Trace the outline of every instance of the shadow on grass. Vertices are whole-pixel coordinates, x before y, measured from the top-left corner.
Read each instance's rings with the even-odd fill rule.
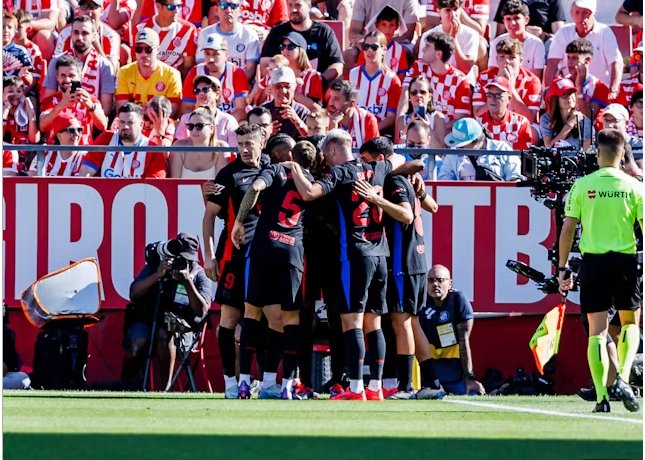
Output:
[[[111,459],[215,459],[219,458],[239,460],[248,459],[322,459],[329,460],[352,459],[389,459],[404,460],[411,459],[442,458],[460,460],[479,459],[641,459],[644,455],[641,441],[624,441],[495,439],[434,438],[430,439],[373,437],[253,436],[231,435],[188,435],[68,434],[4,433],[4,460]]]

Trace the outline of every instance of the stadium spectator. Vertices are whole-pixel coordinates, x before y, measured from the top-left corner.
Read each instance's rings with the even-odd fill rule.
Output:
[[[118,33],[107,24],[101,21],[101,17],[103,13],[102,0],[81,0],[75,12],[76,17],[85,15],[91,18],[95,24],[98,42],[104,55],[110,62],[116,71],[119,67],[120,61],[121,39]],[[72,28],[74,24],[69,24],[60,31],[56,44],[55,51],[55,55],[70,51],[73,46]]]
[[[163,96],[156,96],[151,99],[142,107],[144,114],[144,123],[142,132],[144,136],[150,138],[150,145],[156,145],[171,146],[175,132],[175,124],[171,117],[172,106],[169,100]]]
[[[602,115],[602,129],[615,129],[621,132],[625,138],[626,144],[623,170],[630,175],[635,177],[642,176],[643,152],[643,143],[642,139],[629,134],[628,129],[629,112],[621,104],[612,103],[605,108]]]
[[[95,176],[114,178],[166,178],[166,156],[162,153],[151,153],[144,150],[131,151],[127,152],[116,150],[103,152],[91,152],[87,154],[82,164],[79,175],[84,177]],[[143,110],[135,104],[129,102],[122,105],[118,111],[118,132],[106,131],[97,138],[94,144],[116,147],[121,146],[142,148],[149,145],[149,139],[142,134],[143,128]]]
[[[205,11],[203,7],[206,3],[199,0],[189,0],[179,5],[177,9],[179,12],[179,18],[183,19],[198,28],[202,27],[205,17],[208,16],[209,11]],[[157,14],[164,6],[163,1],[143,1],[141,7],[139,22],[147,20]]]
[[[3,149],[3,177],[14,177],[19,175],[19,166],[20,160],[18,151],[14,150]]]
[[[489,68],[498,66],[496,45],[502,40],[508,37],[518,40],[522,44],[521,49],[523,58],[521,63],[521,67],[536,75],[541,80],[543,76],[546,56],[544,43],[542,39],[527,31],[527,27],[531,20],[529,6],[520,0],[510,0],[505,2],[501,10],[501,14],[506,32],[499,35],[490,43],[490,51],[488,63]]]
[[[407,126],[405,136],[405,142],[404,147],[410,149],[421,149],[438,148],[431,144],[435,138],[435,134],[431,135],[431,129],[429,125],[422,121],[415,120],[410,122]],[[415,153],[405,153],[404,155],[407,161],[413,161],[420,160],[423,164],[423,170],[418,173],[424,181],[429,180],[436,180],[437,175],[438,163],[435,155],[426,153]]]
[[[438,180],[460,180],[517,181],[522,178],[520,157],[501,153],[512,149],[506,142],[490,139],[476,120],[471,118],[463,118],[454,123],[451,133],[445,137],[445,144],[452,149],[469,150],[485,150],[497,152],[478,156],[468,154],[462,155],[447,154],[443,160],[438,175]]]
[[[538,121],[541,97],[541,83],[539,78],[521,65],[522,59],[522,45],[518,40],[507,37],[496,43],[496,65],[483,72],[479,76],[473,92],[473,108],[475,115],[479,115],[485,111],[486,96],[485,87],[488,82],[499,76],[508,80],[510,92],[510,109],[515,112],[524,116],[534,123]]]
[[[28,93],[29,97],[33,96],[33,102],[39,101],[39,95],[42,89],[42,85],[47,71],[47,63],[43,57],[39,47],[32,41],[28,37],[33,19],[32,15],[26,11],[22,10],[18,10],[14,12],[18,23],[17,31],[14,37],[14,42],[18,45],[24,47],[27,51],[32,64],[32,68],[31,73],[33,78],[33,82]]]
[[[418,319],[415,323],[415,338],[419,346],[417,350],[417,358],[420,364],[422,387],[429,389],[436,385],[435,380],[438,380],[440,386],[447,394],[466,395],[485,395],[485,388],[475,377],[470,342],[470,336],[474,322],[474,312],[470,303],[463,293],[453,288],[450,272],[444,265],[434,265],[427,274],[427,298],[425,308],[419,312]],[[417,399],[439,399],[443,396],[441,391],[430,391],[422,389],[417,394]]]
[[[215,139],[222,141],[229,146],[237,146],[235,131],[238,126],[238,121],[231,115],[218,109],[219,102],[221,98],[222,84],[220,80],[212,76],[203,74],[195,77],[193,83],[193,93],[195,96],[195,108],[204,107],[209,109],[214,118]],[[186,128],[186,124],[191,114],[183,114],[180,119],[175,134],[176,140],[183,140],[188,139],[191,135]]]
[[[137,5],[136,0],[104,0],[103,7],[103,11],[100,21],[106,23],[121,36],[121,42],[120,65],[124,65],[130,62],[131,55],[132,35],[132,21]]]
[[[154,30],[159,35],[159,59],[166,64],[178,70],[184,75],[194,66],[197,49],[196,45],[197,33],[195,26],[189,22],[181,18],[181,12],[183,8],[182,0],[156,0],[155,3],[159,5],[157,14],[141,22],[136,26],[139,32],[146,28]]]
[[[49,62],[47,74],[43,84],[45,98],[49,97],[59,91],[57,77],[57,61],[65,55],[72,55],[81,62],[81,71],[80,75],[81,87],[91,96],[98,98],[105,114],[112,114],[112,102],[115,92],[115,71],[111,64],[99,51],[94,45],[97,39],[95,22],[88,16],[79,16],[74,19],[71,38],[73,48],[67,53],[56,56]]]
[[[264,1],[259,1],[245,2],[242,6],[242,10],[240,19],[244,23],[254,27],[261,41],[264,41],[272,28],[289,20],[289,9],[287,0],[266,0]]]
[[[189,71],[184,80],[184,95],[182,101],[182,113],[189,113],[195,105],[195,98],[192,91],[192,83],[195,77],[201,75],[209,75],[219,79],[222,84],[222,93],[219,105],[219,109],[234,116],[239,122],[245,118],[246,99],[249,89],[249,84],[245,71],[228,60],[228,43],[219,34],[211,34],[206,39],[203,49],[205,57],[204,63],[199,64]]]
[[[462,23],[463,14],[461,14],[461,8],[462,0],[432,0],[436,1],[440,16],[440,24],[426,32],[420,37],[420,43],[425,43],[427,34],[434,32],[443,32],[451,36],[454,40],[455,47],[451,57],[448,63],[469,76],[469,81],[474,82],[476,77],[476,71],[473,67],[478,57],[479,50],[480,36],[476,30]],[[423,57],[423,49],[420,49],[418,55],[419,60]]]
[[[549,148],[556,147],[571,147],[586,150],[591,146],[592,121],[577,110],[577,95],[579,90],[571,80],[562,78],[553,82],[546,97],[547,112],[540,119],[540,127],[545,146]]]
[[[405,46],[396,40],[407,30],[404,20],[400,12],[388,5],[385,5],[375,18],[374,24],[370,23],[367,27],[368,31],[372,32],[372,27],[384,34],[387,42],[387,49],[385,53],[385,62],[387,66],[398,75],[400,79],[403,79],[410,66],[409,52]],[[364,51],[361,50],[356,65],[361,65],[365,63]]]
[[[431,145],[436,148],[444,148],[443,139],[445,135],[446,121],[444,114],[436,110],[434,104],[434,99],[430,87],[430,83],[425,74],[423,74],[411,79],[409,86],[409,98],[406,104],[400,108],[395,125],[395,134],[394,138],[396,143],[403,143],[405,139],[404,133],[407,131],[407,127],[411,122],[416,121],[425,123],[433,133],[431,141]]]
[[[542,0],[540,1],[528,1],[527,4],[529,8],[529,20],[527,28],[528,32],[536,36],[546,43],[565,24],[565,11],[562,4],[562,0]],[[497,35],[502,35],[505,31],[504,20],[502,12],[506,4],[514,0],[500,0],[494,20],[497,24]]]
[[[459,16],[459,20],[465,25],[476,31],[480,36],[484,36],[489,19],[490,11],[489,0],[465,0],[460,4]],[[426,7],[426,28],[430,29],[440,24],[441,20],[441,16],[439,3],[435,0],[427,0]]]
[[[77,150],[75,151],[66,151],[50,150],[45,153],[43,168],[39,175],[38,166],[38,159],[36,156],[32,161],[28,173],[31,176],[73,176],[77,175],[79,171],[86,152]],[[67,113],[61,113],[55,120],[51,128],[54,138],[54,144],[56,145],[71,146],[69,145],[79,146],[81,141],[81,135],[83,131],[82,123],[73,114]]]
[[[343,58],[341,50],[333,30],[326,24],[310,19],[309,14],[311,7],[311,0],[287,0],[289,15],[289,21],[273,27],[266,38],[261,53],[261,67],[266,67],[270,59],[275,55],[280,53],[279,46],[282,42],[283,37],[294,31],[300,33],[308,44],[307,53],[312,66],[317,71],[319,68],[326,83],[343,75]]]
[[[55,33],[58,24],[59,8],[58,0],[14,0],[15,10],[21,9],[31,13],[34,19],[31,25],[32,29],[30,33],[29,37],[40,49],[46,61],[50,61],[54,54],[55,42]]]
[[[31,100],[25,95],[25,87],[22,80],[17,76],[11,76],[3,79],[3,102],[2,106],[3,120],[3,141],[13,144],[31,144],[38,143],[40,139],[40,134],[36,117],[36,110]]]
[[[348,132],[353,140],[352,147],[357,148],[365,142],[379,135],[378,122],[375,116],[357,104],[358,91],[353,84],[348,81],[339,80],[335,80],[329,84],[329,99],[327,103],[327,108],[330,118],[330,123],[329,125],[331,129],[338,128]]]
[[[379,132],[393,134],[397,105],[399,101],[401,92],[401,84],[397,75],[385,65],[384,58],[387,46],[385,36],[379,31],[375,30],[371,32],[364,38],[362,46],[365,57],[365,63],[350,70],[348,79],[356,88],[358,92],[357,104],[375,116],[378,121]]]
[[[93,135],[92,130],[96,128],[101,131],[108,128],[108,119],[99,100],[82,87],[81,79],[82,65],[80,61],[70,54],[64,54],[55,59],[54,77],[56,84],[56,91],[42,101],[40,108],[40,129],[44,132],[51,132],[47,142],[54,141],[55,133],[50,130],[58,116],[64,112],[72,114],[79,120],[84,128],[81,139],[81,144],[88,145],[92,143]]]
[[[430,83],[435,108],[446,116],[446,128],[451,127],[455,120],[471,115],[471,89],[465,74],[447,63],[455,50],[455,43],[452,37],[442,32],[432,32],[426,36],[426,40],[423,44],[423,59],[415,61],[412,67],[403,83],[404,90],[399,105],[407,103],[410,94],[407,87],[412,79],[422,74],[426,75]]]
[[[204,266],[209,279],[218,281],[215,301],[222,307],[217,337],[222,363],[224,378],[226,399],[236,399],[240,396],[238,382],[236,378],[236,357],[235,328],[240,323],[244,309],[245,270],[247,242],[239,250],[233,246],[230,236],[234,223],[233,219],[237,214],[243,198],[264,165],[268,164],[268,158],[262,156],[262,149],[266,141],[259,126],[254,124],[241,125],[236,131],[239,156],[219,172],[213,184],[213,192],[208,194],[203,220],[203,239],[205,246],[205,259]],[[249,243],[252,239],[259,215],[259,211],[256,205],[250,212],[245,221],[245,233],[244,240]],[[225,227],[216,249],[214,247],[214,225],[217,215],[225,220]]]
[[[617,96],[622,75],[623,66],[622,57],[615,36],[610,27],[597,21],[595,17],[596,9],[596,0],[574,0],[571,7],[571,15],[574,23],[568,23],[557,32],[549,49],[544,81],[551,82],[555,79],[558,69],[566,68],[566,47],[572,41],[578,38],[585,38],[591,42],[595,51],[589,66],[590,73],[599,79],[610,88],[609,99],[613,100]]]
[[[643,88],[643,49],[642,45],[633,50],[632,58],[633,64],[629,64],[630,71],[630,75],[622,80],[620,92],[616,100],[614,101],[623,105],[628,106],[634,92]]]
[[[328,111],[325,109],[319,109],[310,113],[307,118],[306,122],[308,130],[308,137],[325,135],[329,129],[330,117]]]
[[[476,119],[485,131],[490,135],[492,139],[506,142],[512,146],[514,150],[527,150],[534,141],[530,122],[527,118],[520,114],[514,112],[509,108],[511,99],[510,92],[510,85],[508,81],[505,77],[496,77],[487,83],[484,89],[487,101],[485,105],[486,109],[477,116]]]
[[[306,52],[307,44],[303,36],[296,32],[290,32],[287,36],[283,37],[280,46],[281,53],[288,61],[288,65],[295,72],[297,83],[296,91],[294,97],[295,100],[306,107],[310,110],[314,110],[318,109],[323,98],[322,89],[322,75],[317,71],[312,68]]]
[[[271,74],[276,67],[289,66],[289,60],[281,54],[279,54],[272,57],[267,63],[264,76],[260,79],[256,81],[251,90],[248,94],[246,99],[248,104],[252,106],[257,106],[272,99],[270,80]]]
[[[297,84],[295,75],[293,71],[290,67],[278,67],[271,73],[271,81],[272,91],[274,99],[262,105],[270,111],[272,115],[272,120],[279,122],[275,124],[273,133],[282,132],[287,134],[294,138],[303,137],[307,137],[307,129],[306,120],[310,111],[303,105],[294,100],[294,96]]]
[[[627,128],[627,133],[632,136],[637,138],[643,141],[643,90],[641,89],[633,93],[630,102],[631,115],[628,121]]]
[[[158,60],[159,46],[159,36],[153,29],[145,28],[138,31],[134,48],[136,61],[121,67],[117,74],[117,84],[115,97],[117,112],[126,102],[133,102],[137,104],[143,104],[155,96],[164,96],[169,99],[172,105],[172,117],[176,118],[179,113],[179,106],[182,94],[181,81],[181,75],[178,70]]]
[[[3,58],[3,77],[15,76],[19,76],[27,87],[32,86],[33,80],[33,76],[31,72],[33,65],[28,52],[23,46],[17,45],[14,41],[18,26],[18,21],[14,14],[3,12],[3,39],[2,37],[3,48],[2,52]]]
[[[634,30],[639,31],[642,39],[643,17],[643,3],[637,0],[624,0],[615,15],[615,21],[619,24],[627,26],[631,26]]]
[[[228,152],[184,152],[172,150],[169,157],[169,172],[171,178],[200,178],[214,180],[218,172],[231,161],[232,155]],[[214,114],[208,106],[200,106],[188,115],[185,127],[189,134],[188,138],[176,141],[173,146],[201,146],[205,147],[224,146],[224,142],[218,140],[217,135],[218,125]]]
[[[215,33],[221,36],[228,43],[228,60],[244,70],[250,83],[255,80],[257,67],[260,60],[260,43],[259,38],[254,28],[240,22],[239,17],[241,13],[241,2],[235,1],[221,1],[216,3],[216,8],[219,19],[218,23],[203,28],[199,33],[197,44],[197,53],[196,60],[199,64],[204,61],[204,46],[209,35]]]

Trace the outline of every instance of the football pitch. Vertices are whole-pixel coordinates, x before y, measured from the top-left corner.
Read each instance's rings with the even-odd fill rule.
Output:
[[[224,400],[222,394],[157,394],[100,392],[6,391],[3,395],[4,459],[36,460],[41,459],[231,459],[393,459],[400,460],[423,459],[643,459],[643,412],[628,413],[619,402],[613,402],[610,414],[591,414],[592,405],[574,396],[544,397],[447,397],[441,401],[391,401],[377,402]]]

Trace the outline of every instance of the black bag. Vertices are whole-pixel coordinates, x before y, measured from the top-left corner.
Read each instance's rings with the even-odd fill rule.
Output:
[[[478,181],[494,181],[498,182],[503,181],[502,177],[501,177],[489,169],[482,166],[477,163],[477,156],[467,155],[476,171],[476,175],[475,180]]]
[[[88,336],[86,331],[80,326],[61,325],[57,327],[53,326],[43,330],[38,334],[35,347],[32,381],[33,388],[52,389],[87,389],[87,384],[84,375],[84,371],[88,356]]]

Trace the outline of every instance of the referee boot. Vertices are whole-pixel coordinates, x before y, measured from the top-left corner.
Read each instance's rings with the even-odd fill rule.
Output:
[[[615,383],[608,389],[610,395],[614,395],[620,399],[621,399],[626,409],[631,412],[635,412],[639,410],[640,407],[636,397],[630,385],[624,382],[621,377],[617,377]]]
[[[592,412],[595,413],[608,413],[612,410],[610,410],[610,405],[606,398],[602,398],[604,399],[599,403],[597,403]]]
[[[436,389],[434,388],[426,387],[419,390],[415,395],[414,399],[421,400],[437,400],[441,399],[446,396],[446,392],[441,388]]]

